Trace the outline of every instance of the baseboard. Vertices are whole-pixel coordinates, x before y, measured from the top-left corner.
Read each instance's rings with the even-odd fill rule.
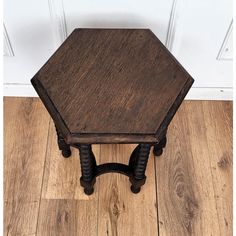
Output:
[[[185,99],[190,100],[233,100],[233,88],[216,88],[198,87],[195,87],[191,88]]]
[[[9,84],[4,84],[4,89],[3,94],[4,96],[21,97],[38,97],[38,96],[31,84],[11,84],[7,83]]]
[[[197,87],[193,87],[189,92],[186,97],[187,100],[233,100],[233,89],[231,88],[215,88]],[[37,97],[37,95],[32,86],[33,85],[27,84],[4,84],[4,96],[25,97]]]

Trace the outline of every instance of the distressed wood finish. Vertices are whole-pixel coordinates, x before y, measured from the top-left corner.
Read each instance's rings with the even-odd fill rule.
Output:
[[[128,175],[131,183],[131,190],[134,194],[139,192],[146,179],[145,172],[151,146],[155,145],[154,154],[158,156],[162,154],[162,150],[166,143],[166,132],[169,124],[193,82],[191,77],[149,29],[75,29],[69,37],[32,79],[32,83],[49,112],[55,124],[58,138],[58,145],[64,157],[71,156],[70,145],[79,149],[82,175],[80,181],[85,193],[89,195],[93,193],[97,176],[109,172],[116,172]],[[139,143],[139,148],[134,151],[130,158],[129,165],[118,163],[107,163],[98,167],[90,145],[98,143]]]
[[[192,84],[193,80],[150,30],[146,29],[76,29],[34,77],[32,83],[68,143],[131,143],[158,142],[162,132],[166,129],[172,118]]]

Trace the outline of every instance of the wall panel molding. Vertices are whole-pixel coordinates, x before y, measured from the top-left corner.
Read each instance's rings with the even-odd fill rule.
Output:
[[[12,56],[10,57],[14,56],[13,48],[12,47],[9,36],[6,29],[5,24],[3,24],[3,28],[4,44],[4,56]]]
[[[55,46],[56,48],[61,45],[61,44],[67,37],[67,28],[65,15],[63,3],[63,0],[48,0],[49,9],[51,20],[53,34]]]
[[[169,19],[167,34],[166,39],[165,46],[169,49],[167,50],[172,51],[173,49],[173,45],[175,40],[176,34],[176,28],[179,27],[180,19],[181,16],[182,18],[184,5],[184,0],[173,0],[171,11]]]
[[[225,36],[222,44],[218,54],[217,56],[217,60],[233,60],[233,20],[232,20],[229,26]]]

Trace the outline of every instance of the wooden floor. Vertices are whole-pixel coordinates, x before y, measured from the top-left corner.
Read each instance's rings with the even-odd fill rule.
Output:
[[[147,170],[147,181],[140,193],[136,195],[130,192],[128,178],[119,174],[108,174],[98,177],[95,189],[95,193],[89,197],[85,195],[79,183],[80,174],[80,167],[77,150],[73,149],[71,158],[63,159],[57,147],[56,136],[53,123],[44,107],[37,98],[4,98],[4,146],[5,150],[4,169],[4,235],[14,236],[19,235],[91,236],[95,235],[144,236],[154,235],[173,236],[191,235],[202,236],[232,235],[232,103],[216,101],[188,101],[184,102],[174,118],[169,128],[167,145],[162,157],[155,158],[151,154]],[[127,163],[130,154],[135,145],[95,145],[93,149],[99,163],[115,161]]]

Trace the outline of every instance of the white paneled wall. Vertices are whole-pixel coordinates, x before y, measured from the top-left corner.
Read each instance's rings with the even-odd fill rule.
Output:
[[[83,27],[136,28],[150,28],[175,56],[196,80],[187,98],[200,99],[232,99],[232,40],[232,0],[209,0],[205,1],[185,0],[122,0],[118,1],[98,0],[83,1],[79,0],[48,0],[36,1],[24,0],[20,1],[12,0],[5,0],[4,5],[4,94],[11,96],[32,96],[36,95],[30,84],[30,79],[46,61],[55,50],[75,28]]]

